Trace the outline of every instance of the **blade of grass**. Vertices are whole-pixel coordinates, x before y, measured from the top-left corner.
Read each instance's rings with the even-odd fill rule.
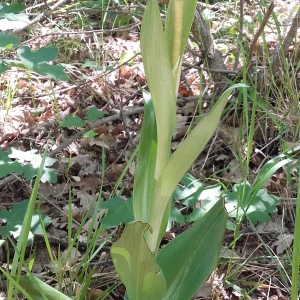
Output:
[[[11,272],[11,276],[15,276],[17,274],[16,280],[18,283],[21,275],[22,266],[23,266],[26,247],[29,233],[31,224],[31,221],[34,210],[39,185],[43,170],[47,154],[48,143],[45,148],[44,154],[41,163],[32,192],[28,205],[24,219],[19,239],[16,248],[17,250],[14,255]],[[10,283],[8,289],[8,299],[12,299],[13,290],[14,284]],[[17,292],[15,292],[14,298],[15,300],[17,296]]]
[[[295,222],[294,237],[293,250],[292,271],[292,287],[291,300],[295,300],[299,299],[298,296],[299,274],[299,265],[300,243],[300,171],[299,169],[298,182],[297,200],[296,209],[296,217]]]

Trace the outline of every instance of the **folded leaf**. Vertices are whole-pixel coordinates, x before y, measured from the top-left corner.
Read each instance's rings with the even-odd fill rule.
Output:
[[[156,158],[157,145],[156,138],[156,123],[153,105],[150,94],[144,92],[144,118],[140,136],[137,164],[134,179],[133,201],[133,205],[135,220],[138,220],[147,223],[152,209],[152,195],[154,187],[154,177]]]
[[[32,276],[26,275],[20,277],[20,284],[31,296],[34,300],[43,299],[45,298],[43,296],[40,291],[41,289],[47,298],[49,300],[69,300],[73,299],[69,297],[58,291],[42,281]]]
[[[178,236],[164,247],[157,255],[156,260],[163,272],[167,285],[167,293],[163,300],[189,300],[201,286],[217,263],[222,243],[227,221],[227,214],[224,208],[223,201],[220,200],[198,221],[194,223],[194,226]]]
[[[157,159],[155,174],[155,179],[157,180],[161,173],[169,158],[172,132],[176,121],[176,97],[177,93],[173,78],[172,69],[169,57],[165,35],[162,25],[158,4],[156,0],[148,0],[143,19],[141,31],[140,42],[142,57],[147,81],[152,97],[156,120],[157,128]]]
[[[126,291],[130,300],[159,300],[163,298],[166,292],[166,285],[164,277],[144,238],[144,232],[149,229],[149,225],[141,222],[135,222],[127,225],[120,239],[116,242],[115,242],[111,248],[111,255],[116,269],[120,278],[126,287]]]

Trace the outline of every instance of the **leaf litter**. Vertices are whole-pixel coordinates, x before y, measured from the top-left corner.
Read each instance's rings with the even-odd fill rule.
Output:
[[[65,141],[97,119],[111,116],[119,112],[141,106],[142,98],[140,90],[146,83],[140,52],[138,35],[136,31],[123,36],[104,35],[103,53],[107,56],[106,66],[92,65],[87,63],[88,59],[94,61],[93,55],[87,51],[74,50],[70,52],[70,63],[80,64],[73,70],[67,69],[68,73],[76,83],[56,81],[35,74],[30,79],[25,72],[13,68],[8,72],[2,74],[3,84],[17,90],[9,106],[0,106],[1,148],[4,153],[15,148],[21,156],[10,155],[11,163],[24,161],[35,150],[42,152],[48,140],[50,150],[54,150]],[[97,134],[93,137],[81,137],[67,146],[63,155],[57,156],[53,166],[56,170],[57,182],[50,180],[41,183],[39,188],[45,208],[45,215],[52,218],[52,230],[61,230],[66,233],[67,223],[69,192],[72,198],[71,211],[72,218],[79,223],[72,224],[73,230],[77,228],[90,207],[94,207],[102,184],[101,206],[94,222],[106,222],[106,227],[117,226],[122,222],[129,222],[132,218],[131,190],[135,168],[134,160],[116,189],[115,186],[133,152],[130,137],[137,146],[143,116],[140,112],[124,118],[107,122],[92,130]],[[246,180],[246,175],[235,154],[240,151],[244,155],[240,140],[240,133],[245,134],[245,128],[240,129],[239,119],[232,120],[221,124],[214,143],[208,146],[192,167],[190,172],[203,190],[199,190],[197,195],[190,194],[188,199],[173,198],[175,210],[169,231],[166,235],[164,241],[170,240],[197,219],[209,201],[202,195],[204,191],[214,191],[209,189],[216,181],[226,185],[234,194],[236,186]],[[268,195],[265,189],[256,205],[265,201],[278,208],[278,216],[271,215],[271,221],[261,229],[256,227],[259,232],[277,232],[273,237],[262,237],[271,245],[278,255],[283,253],[292,242],[292,215],[284,216],[283,211],[275,197],[291,198],[295,193],[295,186],[285,195],[286,181],[284,170],[279,170],[266,184]],[[178,104],[176,126],[173,133],[172,150],[176,149],[181,140],[198,121],[199,108],[195,102],[187,100]],[[7,185],[0,185],[1,202],[5,204],[1,209],[12,208],[14,203],[22,203],[26,190],[32,188],[27,184],[17,181]],[[259,158],[259,151],[269,157],[275,156],[271,147],[264,148],[264,142],[257,133],[249,176],[256,173],[264,158]],[[199,96],[198,73],[196,77],[191,69],[185,73],[193,94],[183,80],[180,84],[179,93],[184,97]],[[37,39],[30,43],[30,48],[22,48],[19,54],[22,62],[30,61],[31,49],[37,50],[49,43],[57,43],[59,39],[52,37],[47,40]],[[227,292],[222,286],[219,275],[214,273],[211,277],[212,282],[204,284],[211,292],[203,291],[197,297],[207,297],[218,290],[225,300]],[[252,237],[247,239],[243,235],[236,245],[243,256],[254,253],[259,244],[258,240]],[[266,29],[266,41],[269,49],[274,50],[279,38],[271,30]],[[287,12],[289,3],[279,2],[275,7],[281,15]],[[266,221],[266,216],[259,213],[254,209],[255,214],[252,221]],[[125,58],[125,53],[131,53],[130,61],[122,66],[118,67]],[[24,176],[28,183],[34,176],[28,169]],[[93,226],[90,213],[83,227]],[[81,261],[79,257],[69,262],[68,268]],[[229,202],[232,218],[237,205]],[[42,256],[36,260],[42,265],[49,266]],[[200,112],[206,114],[209,109],[204,102]],[[1,218],[1,229],[5,228],[8,220]],[[188,63],[192,62],[192,56],[188,54],[183,58]],[[262,48],[263,40],[259,39],[257,45],[257,51]],[[191,189],[187,183],[181,182],[183,190]],[[118,218],[110,216],[114,209],[118,210]],[[105,167],[101,163],[102,150],[105,157]],[[187,223],[176,217],[177,210]],[[228,245],[231,241],[225,236],[224,243]],[[283,224],[281,230],[276,230],[278,223]],[[81,238],[83,241],[86,232],[83,228]],[[250,225],[244,222],[241,231]],[[217,191],[213,198],[217,198],[221,196]],[[1,99],[6,95],[3,87]],[[106,70],[105,67],[112,67],[114,71]],[[63,58],[60,53],[59,61],[63,63]],[[213,27],[219,23],[213,19]],[[58,239],[67,241],[67,236]],[[205,84],[209,84],[206,73]],[[102,179],[102,168],[106,172]],[[92,45],[97,50],[97,42]],[[115,197],[111,198],[111,193],[115,193]],[[60,209],[53,209],[52,205],[56,206]],[[106,208],[109,214],[104,215]],[[11,168],[9,173],[17,169]],[[104,235],[110,233],[104,230]],[[272,148],[278,147],[273,143]],[[54,67],[47,64],[47,68]],[[34,28],[37,34],[39,29]],[[64,79],[59,76],[55,79]],[[113,59],[109,60],[109,54]],[[38,163],[32,165],[38,167]]]

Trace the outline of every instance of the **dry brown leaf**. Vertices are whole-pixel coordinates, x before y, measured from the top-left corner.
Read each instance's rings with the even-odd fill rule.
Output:
[[[187,116],[183,116],[179,114],[176,117],[176,122],[175,127],[172,134],[173,138],[173,139],[177,139],[183,137],[186,133],[189,127],[184,125],[187,123]]]
[[[78,172],[78,176],[82,177],[87,175],[89,174],[93,174],[97,171],[98,167],[98,164],[96,160],[92,160],[89,154],[86,155],[82,155],[76,156],[71,158],[70,163],[70,171],[74,172],[74,173]],[[69,162],[69,158],[60,158],[59,161],[60,166],[59,167],[59,171],[60,173],[64,173],[66,169]]]
[[[276,251],[277,255],[279,255],[283,253],[292,243],[294,238],[294,235],[292,234],[282,234],[284,235],[280,235],[276,238],[279,239],[271,245],[274,246],[272,247],[277,246]]]
[[[94,175],[89,173],[87,178],[82,178],[80,181],[73,184],[73,187],[79,187],[81,192],[90,191],[94,195],[96,191],[100,190],[99,189],[99,187],[98,178]]]
[[[187,102],[181,109],[182,114],[185,116],[187,116],[194,115],[196,107],[196,103],[194,102]]]
[[[36,123],[34,118],[33,118],[29,112],[24,110],[23,113],[25,119],[29,126],[29,127],[33,127]]]
[[[86,294],[86,298],[84,299],[95,300],[99,297],[100,297],[103,292],[102,290],[98,289],[88,289]],[[104,298],[104,300],[108,300],[110,299],[108,296]]]
[[[163,240],[167,240],[168,241],[172,240],[176,237],[175,234],[169,231],[166,231],[163,236]]]
[[[54,197],[59,197],[63,195],[68,193],[68,185],[67,185],[64,183],[58,184],[60,183],[55,184],[45,183],[40,183],[39,186],[38,191],[45,197],[53,196]]]
[[[106,171],[105,177],[110,180],[114,182],[118,182],[117,181],[122,173],[123,169],[123,164],[121,164],[113,163],[111,166],[109,171],[107,173]]]

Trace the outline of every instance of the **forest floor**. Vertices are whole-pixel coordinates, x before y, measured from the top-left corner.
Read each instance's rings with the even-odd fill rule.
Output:
[[[48,142],[48,156],[52,158],[38,188],[40,203],[38,208],[48,219],[47,234],[54,259],[63,258],[69,247],[68,235],[70,211],[72,216],[72,236],[80,229],[79,244],[73,246],[73,255],[62,268],[64,292],[73,298],[78,292],[77,276],[70,275],[79,265],[88,247],[89,229],[103,221],[104,227],[96,245],[106,242],[88,266],[94,271],[89,290],[90,299],[97,299],[102,291],[114,288],[106,299],[124,299],[124,289],[113,266],[109,251],[111,244],[118,239],[122,227],[120,219],[111,220],[109,213],[102,219],[107,209],[101,207],[93,220],[94,210],[98,197],[102,203],[110,199],[123,199],[126,213],[126,202],[131,196],[137,158],[131,159],[138,144],[143,118],[143,90],[148,90],[140,50],[139,36],[144,5],[119,1],[88,1],[82,2],[68,1],[45,19],[18,33],[16,24],[5,32],[21,37],[21,45],[36,51],[42,47],[58,47],[58,56],[53,62],[64,67],[69,80],[57,80],[11,65],[7,71],[1,73],[0,109],[0,234],[3,241],[11,234],[18,239],[17,229],[12,226],[21,221],[13,217],[3,220],[4,212],[14,209],[17,215],[24,211],[23,201],[31,197],[35,176],[30,170],[20,175],[9,170],[5,154],[9,153],[10,163],[17,161],[22,166],[31,165],[36,172],[39,165],[35,160],[37,154],[42,155]],[[279,33],[286,33],[299,8],[294,1],[275,1],[274,12],[277,22],[271,17],[254,46],[253,58],[260,70],[259,76],[265,77],[263,86],[259,89],[250,88],[248,103],[243,102],[239,90],[235,91],[215,134],[189,170],[191,183],[198,182],[197,189],[182,200],[175,198],[174,205],[181,213],[182,218],[173,217],[171,226],[163,238],[163,245],[191,226],[204,203],[222,195],[234,198],[241,183],[250,187],[265,164],[288,149],[299,145],[299,88],[300,26],[286,56],[291,71],[288,76],[282,69],[281,80],[274,82],[266,71],[266,62],[280,41]],[[236,233],[232,230],[238,221],[232,215],[225,233],[220,263],[193,299],[240,299],[247,294],[250,299],[290,299],[291,260],[298,181],[297,152],[293,152],[294,162],[285,167],[278,168],[265,182],[252,207],[253,226],[245,219]],[[214,102],[217,84],[212,82],[210,74],[203,66],[200,52],[195,43],[191,42],[192,52],[186,51],[183,61],[184,65],[177,100],[177,120],[172,139],[172,152],[176,149],[194,126],[209,112]],[[221,52],[227,69],[232,71],[230,81],[240,82],[244,63],[237,39],[240,26],[240,9],[238,0],[203,4],[202,14],[209,25],[216,45]],[[37,234],[26,256],[28,264],[36,248],[31,272],[39,278],[48,278],[48,283],[55,287],[60,284],[42,234]],[[260,1],[244,1],[243,44],[246,56],[260,21],[267,8]],[[14,250],[10,242],[1,245],[0,260],[3,268],[9,270]],[[44,1],[24,1],[27,7],[25,11],[32,19],[43,12]],[[254,124],[252,150],[247,145],[251,118]],[[2,48],[7,59],[18,58],[16,51]],[[253,114],[252,109],[253,92],[257,93],[258,104]],[[3,275],[1,289],[5,300],[6,280]],[[166,4],[160,3],[161,13],[165,15]],[[247,166],[246,157],[249,149],[252,156]],[[182,183],[183,188],[192,189]]]

